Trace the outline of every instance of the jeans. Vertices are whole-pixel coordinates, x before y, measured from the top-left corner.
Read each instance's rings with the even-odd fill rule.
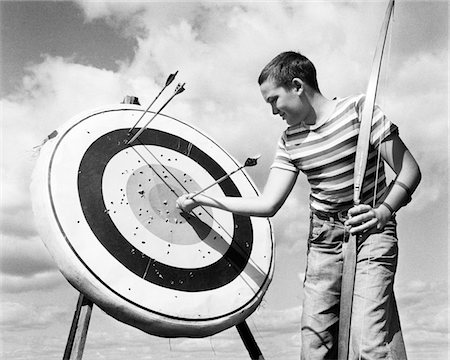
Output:
[[[407,358],[403,341],[393,287],[398,255],[398,251],[395,219],[393,217],[381,231],[374,230],[361,237],[357,246],[357,263],[354,292],[349,353],[349,359],[362,359],[369,360],[382,359],[403,360]],[[337,359],[337,352],[340,292],[343,265],[342,242],[350,235],[344,228],[343,222],[332,218],[324,220],[312,213],[307,255],[307,263],[304,284],[304,298],[301,330],[302,336],[302,347],[301,360]]]

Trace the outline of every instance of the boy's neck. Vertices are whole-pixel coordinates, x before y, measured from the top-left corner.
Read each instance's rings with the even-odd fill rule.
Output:
[[[307,125],[312,125],[318,123],[327,118],[332,114],[335,108],[335,101],[329,99],[323,96],[321,93],[315,91],[307,95],[308,99],[311,106],[313,110],[310,115],[305,121]]]

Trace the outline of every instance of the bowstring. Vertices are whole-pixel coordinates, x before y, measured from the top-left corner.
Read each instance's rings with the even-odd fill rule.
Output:
[[[369,238],[368,254],[365,267],[366,267],[366,275],[364,287],[363,305],[362,312],[360,343],[360,348],[358,358],[358,360],[362,360],[362,346],[365,340],[364,335],[364,328],[366,311],[367,295],[369,283],[369,279],[371,262],[373,241],[372,237]],[[372,202],[372,209],[377,205],[377,198],[379,174],[381,165],[381,150],[383,134],[385,130],[386,121],[386,117],[383,113],[381,120],[381,133],[378,139],[376,168],[374,192]],[[384,73],[382,82],[383,86],[388,83],[388,80],[390,76],[388,71],[391,60],[392,32],[393,24],[395,20],[395,8],[394,6],[391,17],[391,26],[388,30],[387,49],[386,53],[387,55],[387,60],[384,67]],[[384,102],[382,95],[380,102]]]

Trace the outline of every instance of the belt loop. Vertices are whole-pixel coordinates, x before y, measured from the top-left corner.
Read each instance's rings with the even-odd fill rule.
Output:
[[[343,211],[338,212],[338,217],[340,221],[344,223],[348,218],[348,212],[347,210],[343,210]]]

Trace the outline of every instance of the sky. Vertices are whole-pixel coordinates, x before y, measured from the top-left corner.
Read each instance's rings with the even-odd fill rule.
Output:
[[[170,1],[133,1],[1,2],[1,132],[0,353],[4,359],[59,359],[63,354],[78,294],[60,273],[37,232],[31,207],[30,179],[38,154],[35,147],[41,144],[47,135],[77,114],[93,108],[118,103],[127,95],[135,95],[145,108],[160,90],[168,74],[178,70],[178,80],[186,83],[186,91],[165,109],[164,113],[193,125],[212,137],[237,159],[244,161],[249,155],[262,154],[260,164],[247,172],[262,191],[274,155],[276,143],[285,126],[271,111],[260,95],[257,78],[262,67],[282,50],[300,50],[316,64],[321,91],[327,98],[342,97],[365,92],[387,1],[260,1],[256,2]],[[448,5],[446,1],[401,1],[397,2],[381,75],[378,103],[393,122],[399,126],[401,137],[420,164],[423,179],[410,204],[398,212],[400,256],[395,288],[409,360],[448,359],[448,67]],[[276,252],[274,277],[261,305],[247,321],[266,359],[298,359],[301,347],[299,333],[308,220],[308,184],[303,176],[299,176],[296,186],[281,210],[273,218]],[[152,336],[115,320],[94,306],[83,359],[247,359],[248,355],[235,329],[202,339],[166,339]]]

